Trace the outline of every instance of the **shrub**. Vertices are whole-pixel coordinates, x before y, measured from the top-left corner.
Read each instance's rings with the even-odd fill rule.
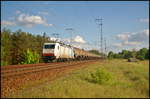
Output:
[[[97,69],[96,72],[92,73],[91,72],[92,81],[99,84],[108,84],[112,79],[112,78],[111,74],[102,69]]]
[[[35,51],[34,53],[28,49],[27,50],[27,51],[23,53],[23,58],[22,56],[23,60],[21,63],[22,64],[30,64],[39,63],[39,56]]]
[[[136,57],[141,60],[147,59],[146,58],[146,56],[148,52],[148,49],[147,48],[143,48],[141,49],[137,52],[137,56]]]
[[[114,57],[113,58],[114,54],[111,50],[108,54],[108,59],[113,59]]]
[[[9,63],[5,61],[1,61],[1,66],[9,65],[7,64]]]
[[[143,56],[138,56],[136,57],[140,60],[144,60],[146,58]]]

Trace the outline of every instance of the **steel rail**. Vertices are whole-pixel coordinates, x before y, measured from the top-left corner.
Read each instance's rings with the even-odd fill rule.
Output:
[[[23,70],[19,70],[19,69],[15,71],[12,71],[6,74],[4,73],[2,73],[1,77],[3,78],[7,78],[17,76],[21,76],[21,75],[33,73],[43,71],[55,69],[58,69],[62,67],[63,69],[63,67],[67,67],[77,65],[83,63],[91,62],[92,61],[88,61],[84,62],[86,61],[82,61],[80,62],[71,63],[63,64],[59,64],[51,66],[47,65],[43,67],[43,66],[38,67],[40,68],[35,67],[31,69],[32,68],[28,69],[30,68],[27,68]]]

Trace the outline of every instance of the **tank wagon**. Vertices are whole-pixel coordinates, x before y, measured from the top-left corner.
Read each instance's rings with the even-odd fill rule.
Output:
[[[89,52],[82,49],[76,48],[74,47],[75,60],[76,59],[80,60],[83,59],[93,59],[100,58],[100,56],[99,55],[95,55],[95,54]]]
[[[93,54],[82,49],[77,48],[67,45],[60,43],[44,43],[43,47],[42,56],[43,60],[46,62],[54,60],[60,61],[69,60],[77,60],[75,59],[79,60],[88,59],[93,59],[100,58],[100,56]]]

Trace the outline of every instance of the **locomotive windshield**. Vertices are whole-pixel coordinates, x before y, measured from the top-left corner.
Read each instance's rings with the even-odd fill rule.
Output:
[[[44,48],[47,49],[54,49],[55,47],[55,45],[44,45]]]

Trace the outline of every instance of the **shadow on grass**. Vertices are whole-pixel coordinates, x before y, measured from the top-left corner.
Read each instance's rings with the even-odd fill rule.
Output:
[[[81,80],[91,83],[98,84],[96,81],[89,76],[90,74],[87,76],[83,75],[79,77]]]
[[[141,77],[138,76],[133,73],[134,72],[129,71],[125,71],[124,74],[124,75],[130,79],[132,81],[136,81],[141,80]]]
[[[101,83],[90,77],[80,77],[81,80],[91,83],[101,85],[108,85],[112,86],[116,85],[116,82],[115,81],[111,81],[110,83],[110,81],[103,83]]]
[[[95,80],[94,80],[90,78],[86,77],[84,78],[83,79],[83,80],[88,81],[88,82],[98,84]]]

